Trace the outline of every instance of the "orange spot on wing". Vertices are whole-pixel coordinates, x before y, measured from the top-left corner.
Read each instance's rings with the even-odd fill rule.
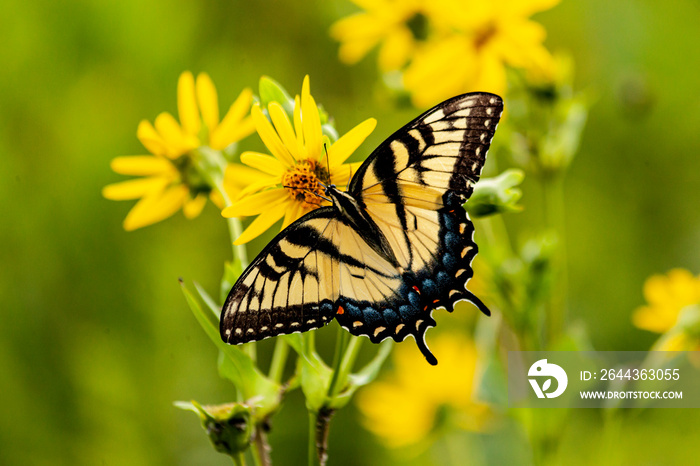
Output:
[[[345,311],[343,307],[341,306],[340,305],[337,311],[337,314],[340,315],[344,314]]]
[[[412,286],[413,290],[415,290],[419,295],[420,293],[420,291],[418,287],[416,286]]]

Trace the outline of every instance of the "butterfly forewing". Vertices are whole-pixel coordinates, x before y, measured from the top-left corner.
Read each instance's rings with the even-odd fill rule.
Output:
[[[332,307],[338,296],[338,279],[336,254],[338,237],[327,234],[335,221],[335,209],[323,208],[312,212],[283,231],[262,251],[240,277],[229,294],[223,307],[220,326],[222,338],[228,343],[235,344],[258,340],[277,335],[319,328],[332,320]]]

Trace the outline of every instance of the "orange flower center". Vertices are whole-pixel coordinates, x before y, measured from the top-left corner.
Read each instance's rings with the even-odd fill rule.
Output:
[[[316,161],[312,160],[305,160],[297,162],[295,166],[282,175],[282,184],[292,198],[297,201],[302,203],[304,208],[318,208],[323,200],[320,196],[324,195],[324,189],[321,183],[326,185],[330,183],[330,178],[328,170]]]

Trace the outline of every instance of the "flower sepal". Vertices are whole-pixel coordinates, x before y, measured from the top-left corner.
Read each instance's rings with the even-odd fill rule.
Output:
[[[262,76],[259,82],[260,104],[262,109],[267,109],[270,103],[275,102],[281,105],[289,117],[293,116],[295,100],[294,98],[290,96],[283,86],[273,79],[267,76]]]
[[[465,205],[470,215],[474,218],[481,218],[500,213],[517,212],[522,211],[522,206],[516,204],[522,195],[521,189],[515,187],[521,184],[525,176],[523,171],[518,169],[508,169],[496,177],[490,178],[482,178],[475,186],[473,194]]]
[[[201,405],[193,400],[189,402],[174,402],[175,406],[181,409],[194,412],[199,416],[203,427],[215,449],[219,452],[237,458],[249,447],[253,433],[253,424],[251,417],[252,407],[243,403],[229,403],[217,405]]]

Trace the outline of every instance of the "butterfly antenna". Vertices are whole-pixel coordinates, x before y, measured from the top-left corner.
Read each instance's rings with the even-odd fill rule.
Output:
[[[326,144],[324,141],[323,146],[323,147],[326,158],[327,165],[326,166],[330,174],[330,169],[329,156]]]
[[[327,201],[332,203],[332,200],[314,191],[312,191],[307,188],[281,185],[284,188],[295,190],[300,190],[321,198]],[[314,205],[322,206],[320,203]]]

